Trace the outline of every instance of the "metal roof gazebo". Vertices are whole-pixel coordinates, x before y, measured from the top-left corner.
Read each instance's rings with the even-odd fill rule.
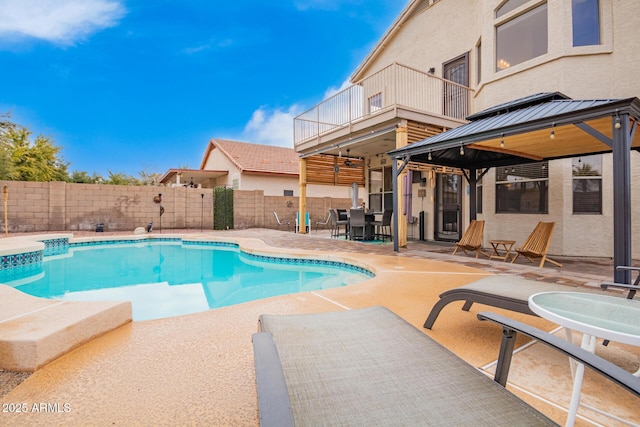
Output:
[[[558,92],[537,94],[493,107],[467,117],[469,123],[407,146],[386,153],[392,158],[394,205],[394,212],[398,212],[398,176],[410,162],[436,165],[461,169],[470,186],[470,219],[476,219],[476,183],[490,169],[488,168],[613,152],[614,252],[614,281],[621,283],[630,283],[631,276],[629,271],[616,270],[616,266],[631,265],[632,260],[631,241],[631,181],[630,150],[640,151],[640,136],[636,135],[637,124],[640,119],[640,99],[636,98],[596,100],[573,100]],[[398,237],[394,235],[394,250],[398,251]],[[394,215],[394,225],[398,230],[398,217]]]

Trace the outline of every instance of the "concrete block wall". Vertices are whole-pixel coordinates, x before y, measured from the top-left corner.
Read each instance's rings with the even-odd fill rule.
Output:
[[[105,231],[132,231],[137,227],[145,227],[151,221],[154,225],[154,230],[176,228],[212,230],[213,226],[213,189],[203,189],[179,187],[125,186],[94,184],[81,184],[58,182],[38,182],[0,181],[0,187],[7,186],[9,191],[6,204],[7,226],[9,233],[22,232],[72,231],[94,231],[97,223],[103,223]],[[294,224],[299,205],[299,197],[275,196],[265,196],[262,190],[247,191],[235,190],[234,195],[234,227],[239,229],[260,227],[278,229],[273,212],[277,212],[280,218]],[[310,197],[307,201],[307,209],[310,213],[313,227],[317,221],[326,219],[329,208],[348,208],[351,204],[350,198]],[[4,206],[0,220],[0,232],[5,233]],[[164,213],[160,218],[160,205],[153,200],[160,194]]]
[[[55,182],[36,182],[0,181],[0,186],[7,186],[9,190],[6,206],[7,228],[9,232],[28,232],[94,230],[97,223],[103,223],[105,231],[132,231],[137,227],[144,227],[152,221],[156,230],[162,221],[162,228],[170,228],[213,229],[213,190],[178,187],[125,186]],[[153,198],[161,194],[164,213],[160,219],[160,204],[155,203]],[[3,206],[3,216],[0,220],[0,230],[5,231],[4,216],[5,210]]]
[[[273,212],[276,212],[281,221],[289,220],[294,226],[299,206],[299,197],[277,196],[264,196],[264,209],[263,214],[264,228],[278,228]],[[351,205],[351,198],[315,197],[307,197],[306,201],[307,209],[310,215],[312,227],[313,230],[317,221],[324,221],[327,217],[330,208],[341,209],[348,209]]]

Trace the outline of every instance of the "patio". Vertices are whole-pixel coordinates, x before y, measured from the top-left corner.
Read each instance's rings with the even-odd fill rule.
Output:
[[[314,231],[309,236],[273,230],[250,229],[215,232],[217,236],[263,240],[275,253],[306,254],[313,250],[371,266],[378,273],[376,278],[359,285],[272,298],[181,317],[130,323],[85,344],[30,375],[25,381],[0,398],[2,404],[28,403],[27,413],[3,413],[3,425],[258,425],[251,339],[260,314],[308,313],[380,305],[386,306],[476,367],[491,372],[498,350],[501,330],[494,325],[477,321],[475,314],[488,308],[475,305],[470,312],[460,311],[461,304],[452,304],[443,311],[432,331],[421,328],[426,316],[442,291],[494,274],[512,274],[534,280],[566,284],[573,287],[598,286],[601,281],[611,279],[614,265],[610,259],[562,259],[563,268],[550,267],[538,268],[526,262],[511,264],[451,254],[453,246],[411,241],[407,248],[395,254],[391,244],[374,245],[329,238],[329,230]],[[510,379],[510,389],[559,423],[564,423],[571,381],[567,360],[537,345],[531,345],[514,357]],[[587,374],[579,414],[591,420],[578,419],[577,425],[626,425],[615,417],[640,424],[637,402],[630,394]],[[611,343],[608,347],[598,346],[597,353],[634,372],[640,357],[640,349]],[[535,317],[494,309],[492,310],[548,331],[557,325]],[[183,229],[164,232],[188,232]]]

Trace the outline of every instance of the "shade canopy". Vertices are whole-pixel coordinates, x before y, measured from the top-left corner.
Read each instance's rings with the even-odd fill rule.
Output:
[[[631,265],[630,150],[640,151],[640,136],[635,134],[637,123],[640,118],[640,100],[636,98],[596,100],[573,100],[559,92],[537,94],[495,106],[467,117],[469,123],[407,146],[386,153],[392,158],[394,194],[394,203],[397,203],[397,178],[409,161],[414,162],[463,169],[470,185],[470,218],[475,219],[475,190],[478,170],[485,170],[494,167],[613,152],[614,210],[614,268],[619,265]],[[619,282],[630,283],[630,272],[614,271],[614,279]],[[397,236],[394,241],[394,250],[398,250]]]

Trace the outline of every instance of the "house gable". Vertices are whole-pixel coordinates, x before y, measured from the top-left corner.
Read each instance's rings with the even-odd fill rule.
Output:
[[[224,158],[231,166],[241,173],[248,173],[286,175],[297,177],[299,173],[299,157],[295,150],[290,148],[219,139],[212,139],[209,143],[201,164],[201,170],[211,166],[213,158],[217,157],[216,161],[220,161],[220,158]],[[214,153],[219,153],[220,156],[213,156]],[[218,165],[215,169],[219,169]]]

